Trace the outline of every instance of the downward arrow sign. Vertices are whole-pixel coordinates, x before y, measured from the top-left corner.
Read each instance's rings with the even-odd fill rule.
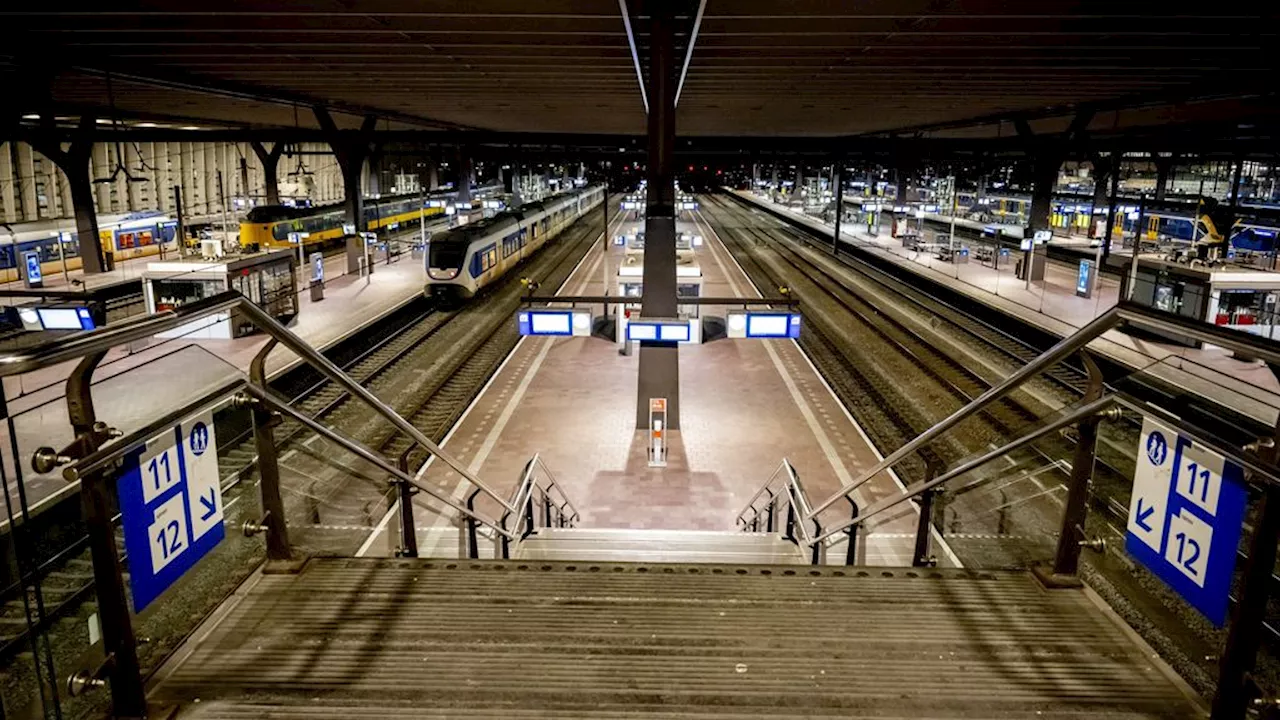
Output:
[[[201,518],[202,521],[207,521],[217,513],[217,488],[210,488],[207,496],[199,496],[200,503],[206,509]]]
[[[1148,507],[1144,509],[1143,503],[1143,499],[1139,498],[1137,505],[1137,512],[1135,520],[1135,524],[1139,527],[1148,532],[1153,530],[1152,526],[1148,525],[1146,521],[1155,511],[1155,507]]]

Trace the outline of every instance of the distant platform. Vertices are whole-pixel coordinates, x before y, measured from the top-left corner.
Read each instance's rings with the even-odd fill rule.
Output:
[[[127,433],[246,373],[252,359],[268,340],[262,333],[232,340],[152,339],[112,349],[94,374],[93,398],[98,418]],[[391,264],[377,264],[369,279],[345,273],[345,255],[333,256],[325,261],[326,285],[323,301],[313,302],[305,288],[299,298],[300,313],[289,328],[314,347],[323,350],[363,328],[374,324],[422,294],[425,276],[422,261],[405,254]],[[60,476],[31,476],[28,461],[36,448],[46,445],[60,448],[73,438],[65,402],[65,380],[77,363],[68,362],[23,375],[4,378],[4,388],[16,434],[28,502],[32,507],[51,494],[68,490]],[[290,350],[280,347],[268,359],[268,374],[273,377],[300,361]],[[4,442],[0,454],[12,464],[10,443]]]
[[[930,280],[946,286],[1003,313],[1060,336],[1068,336],[1116,303],[1119,293],[1117,280],[1102,276],[1101,289],[1092,299],[1075,295],[1076,276],[1071,270],[1051,261],[1046,266],[1046,281],[1033,283],[1029,290],[1024,281],[1015,279],[1011,265],[998,271],[977,262],[954,264],[920,254],[915,259],[901,256],[901,243],[886,232],[873,237],[855,224],[841,228],[842,240],[859,247],[878,252],[879,256]],[[1089,348],[1110,359],[1135,369],[1139,368],[1175,386],[1187,389],[1268,426],[1274,426],[1280,416],[1280,382],[1264,363],[1239,361],[1224,350],[1185,348],[1143,340],[1112,329],[1090,343]],[[735,195],[761,208],[779,213],[829,236],[834,232],[832,226],[749,192],[733,190]]]

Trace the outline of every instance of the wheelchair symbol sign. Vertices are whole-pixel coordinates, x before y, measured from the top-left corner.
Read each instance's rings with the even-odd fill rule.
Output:
[[[1168,443],[1163,434],[1158,431],[1152,431],[1149,436],[1146,447],[1146,451],[1151,464],[1155,466],[1162,466],[1167,458],[1168,450]]]
[[[201,456],[209,446],[209,431],[207,425],[203,422],[197,422],[191,429],[189,436],[189,442],[191,450],[195,456]]]

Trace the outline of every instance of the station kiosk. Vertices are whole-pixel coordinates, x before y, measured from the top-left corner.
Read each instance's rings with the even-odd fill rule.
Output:
[[[281,322],[290,322],[299,311],[295,251],[286,249],[209,262],[170,261],[149,263],[142,275],[145,302],[148,312],[152,314],[176,308],[230,290],[236,290]],[[164,338],[181,337],[196,339],[231,339],[256,332],[256,327],[236,311],[220,314],[215,322],[204,318],[159,335]]]
[[[639,317],[640,305],[639,301],[626,302],[626,298],[640,298],[643,291],[643,262],[644,240],[643,232],[625,236],[626,245],[622,261],[616,274],[616,285],[617,295],[624,300],[618,306],[616,328],[618,344],[624,344],[628,338],[627,329],[629,318]],[[701,238],[689,233],[678,233],[676,242],[677,258],[677,298],[698,298],[702,296],[702,274],[694,253],[695,245],[701,244]],[[690,329],[688,339],[681,342],[701,343],[702,337],[700,306],[695,304],[680,304],[677,309],[679,318],[688,322]]]

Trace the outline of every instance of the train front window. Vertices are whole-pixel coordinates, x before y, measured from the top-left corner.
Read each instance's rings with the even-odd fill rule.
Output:
[[[429,244],[429,268],[459,270],[462,265],[466,254],[467,244],[460,242],[437,241]]]

